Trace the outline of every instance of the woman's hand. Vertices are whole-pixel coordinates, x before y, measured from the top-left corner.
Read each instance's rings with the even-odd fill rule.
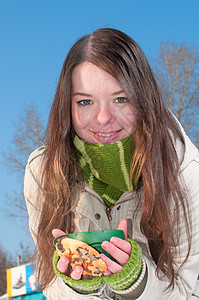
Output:
[[[131,251],[131,244],[128,242],[116,237],[112,237],[108,243],[108,241],[104,241],[101,245],[103,249],[107,252],[114,258],[115,258],[118,263],[115,262],[110,259],[105,255],[101,254],[102,259],[106,262],[107,266],[107,271],[105,271],[104,275],[109,276],[115,273],[117,273],[121,271],[123,267],[128,261],[130,257]],[[61,256],[59,260],[57,266],[57,267],[60,272],[69,276],[73,279],[77,280],[81,279],[82,274],[83,270],[83,267],[78,265],[75,268],[71,273],[68,267],[69,263],[69,258],[65,256]],[[123,230],[124,234],[124,238],[127,239],[127,223],[126,219],[122,219],[119,223],[117,230]],[[66,233],[61,230],[57,229],[52,229],[52,233],[54,237],[55,238]]]
[[[82,274],[83,270],[83,267],[81,266],[76,266],[74,270],[70,273],[70,271],[68,267],[69,263],[69,258],[65,256],[61,256],[59,260],[57,266],[57,268],[60,272],[69,276],[73,279],[77,280],[81,279]],[[52,236],[53,234],[54,238],[58,237],[58,236],[66,234],[66,233],[59,229],[53,229],[52,232]]]
[[[131,251],[131,244],[128,242],[116,237],[112,237],[108,243],[108,241],[104,241],[101,245],[101,247],[113,257],[119,263],[117,263],[110,259],[105,255],[101,254],[102,259],[106,262],[108,270],[103,275],[109,276],[115,273],[117,273],[121,271],[123,267],[128,261],[130,257]],[[127,221],[126,219],[122,219],[119,223],[117,230],[123,230],[124,234],[124,238],[127,239]]]

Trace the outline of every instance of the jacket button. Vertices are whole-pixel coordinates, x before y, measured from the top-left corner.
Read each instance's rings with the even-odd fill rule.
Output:
[[[102,216],[98,213],[97,214],[96,212],[95,217],[98,221],[101,217]]]

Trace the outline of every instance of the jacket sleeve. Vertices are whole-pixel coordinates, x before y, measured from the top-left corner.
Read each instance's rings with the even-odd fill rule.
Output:
[[[32,153],[29,158],[26,166],[24,180],[24,195],[28,213],[29,217],[29,229],[35,244],[36,244],[36,238],[38,223],[39,221],[42,204],[42,199],[38,204],[37,200],[37,196],[40,189],[39,177],[40,169],[42,158],[42,148],[39,148]]]
[[[187,261],[180,270],[175,286],[173,290],[165,290],[169,283],[167,279],[159,280],[156,275],[155,271],[156,267],[155,263],[151,260],[145,257],[145,261],[147,265],[148,277],[147,283],[145,288],[142,294],[138,299],[143,300],[147,299],[156,300],[169,300],[173,299],[177,300],[190,299],[193,292],[196,284],[199,271],[199,217],[198,219],[199,211],[199,154],[195,158],[182,172],[183,177],[186,184],[188,195],[189,207],[192,219],[192,241],[190,254]],[[180,254],[176,260],[176,268],[179,268],[180,264],[186,256],[187,252],[187,244],[185,230],[185,226],[183,218],[180,223],[181,229],[181,238],[179,248]]]
[[[24,195],[27,208],[29,216],[29,226],[30,232],[35,243],[36,244],[38,224],[41,210],[42,202],[42,193],[40,193],[40,198],[41,196],[40,203],[36,202],[37,198],[38,192],[41,188],[39,179],[41,174],[42,152],[43,152],[41,147],[32,153],[29,157],[25,172],[24,181]],[[48,300],[67,300],[72,299],[70,300],[76,299],[74,300],[83,299],[100,299],[104,289],[104,285],[97,291],[93,294],[86,295],[82,295],[74,290],[67,286],[62,279],[56,276],[55,280],[43,291],[44,295],[46,296]]]
[[[92,300],[106,299],[108,298],[103,298],[102,293],[103,295],[104,286],[103,286],[96,292],[92,294],[92,293],[88,295],[86,294],[81,294],[75,291],[65,284],[63,280],[59,277],[57,276],[55,281],[47,288],[43,291],[43,293],[47,298],[49,300],[84,300]]]

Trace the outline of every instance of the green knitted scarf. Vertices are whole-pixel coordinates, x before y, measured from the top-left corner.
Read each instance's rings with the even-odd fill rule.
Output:
[[[111,207],[119,198],[124,192],[128,192],[135,189],[135,185],[132,180],[132,186],[130,186],[130,176],[129,178],[132,157],[134,150],[133,138],[134,137],[130,136],[122,140],[118,141],[114,143],[106,143],[102,144],[100,143],[92,144],[85,142],[79,138],[75,133],[74,135],[73,142],[76,147],[82,175],[87,184],[96,192],[100,195],[107,207]]]

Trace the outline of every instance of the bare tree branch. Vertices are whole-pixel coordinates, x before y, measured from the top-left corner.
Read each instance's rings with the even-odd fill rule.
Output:
[[[168,106],[171,109],[182,124],[187,132],[196,144],[199,145],[199,120],[198,116],[199,112],[199,48],[191,47],[185,43],[181,45],[169,42],[166,43],[161,43],[161,46],[159,56],[154,62],[154,70],[159,82],[165,102]]]
[[[32,151],[43,144],[42,142],[44,134],[44,125],[42,121],[41,117],[35,106],[26,105],[22,114],[19,118],[18,122],[14,124],[16,133],[13,138],[11,146],[6,153],[3,153],[4,163],[11,172],[16,174],[21,188],[20,191],[13,191],[13,193],[5,196],[6,200],[5,207],[5,214],[11,217],[17,217],[15,218],[23,217],[27,217],[25,202],[23,196],[23,180],[26,163],[29,156]],[[12,210],[9,208],[13,208]]]
[[[13,261],[13,260],[9,254],[4,251],[1,245],[0,246],[0,264],[1,268],[0,269],[0,296],[6,293],[7,286],[6,277],[6,270],[14,266]]]

